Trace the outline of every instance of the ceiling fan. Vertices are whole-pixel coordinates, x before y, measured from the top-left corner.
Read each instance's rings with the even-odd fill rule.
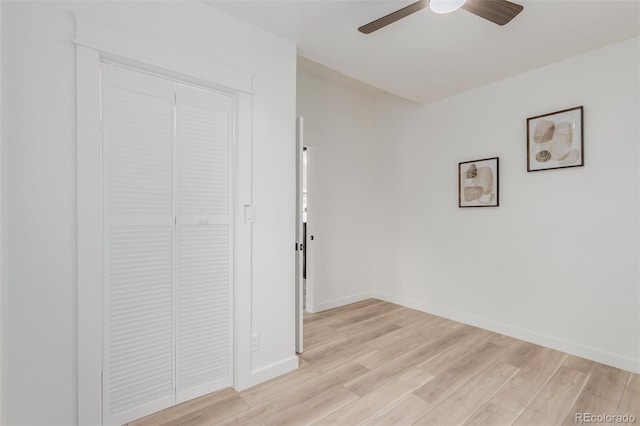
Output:
[[[365,34],[371,33],[380,29],[429,6],[435,13],[448,13],[460,8],[494,23],[501,26],[508,23],[524,9],[524,6],[505,0],[420,0],[358,28],[359,31]]]

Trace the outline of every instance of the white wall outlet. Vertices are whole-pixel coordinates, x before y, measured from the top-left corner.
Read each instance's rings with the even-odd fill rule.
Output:
[[[253,334],[251,337],[251,350],[252,352],[257,351],[260,349],[260,345],[259,334]]]

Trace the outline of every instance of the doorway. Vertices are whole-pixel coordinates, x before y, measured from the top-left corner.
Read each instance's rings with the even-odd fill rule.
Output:
[[[298,354],[303,352],[303,325],[305,312],[313,313],[312,282],[313,273],[312,250],[313,238],[309,210],[310,203],[309,190],[309,184],[311,149],[303,143],[303,119],[299,116],[296,126],[297,130],[296,145],[296,260],[296,284],[295,295],[296,329],[295,347]]]
[[[302,237],[303,244],[302,253],[302,266],[303,274],[302,272],[303,284],[303,311],[307,311],[307,250],[308,246],[307,239],[307,224],[308,202],[308,150],[306,146],[303,146],[302,159],[302,224],[303,228]]]

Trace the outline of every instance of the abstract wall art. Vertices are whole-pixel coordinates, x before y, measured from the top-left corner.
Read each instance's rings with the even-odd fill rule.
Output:
[[[458,169],[459,185],[459,207],[494,207],[499,206],[499,157],[478,160],[459,163]]]
[[[572,108],[527,119],[527,171],[531,172],[536,171],[580,166],[584,166],[583,141],[583,106]]]

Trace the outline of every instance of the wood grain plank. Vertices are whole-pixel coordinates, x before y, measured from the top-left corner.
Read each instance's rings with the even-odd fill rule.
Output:
[[[508,336],[496,333],[492,333],[492,335],[489,339],[490,342],[495,344],[499,346],[503,346],[510,347],[519,340],[509,336]]]
[[[489,401],[482,405],[476,411],[464,424],[466,426],[485,426],[489,425],[494,426],[509,426],[513,424],[514,420],[519,415],[514,413],[512,410],[506,409],[497,404]]]
[[[419,370],[414,369],[406,371],[396,379],[383,384],[373,391],[349,404],[337,411],[315,423],[315,425],[353,425],[362,423],[368,420],[380,412],[384,411],[415,389],[431,379],[431,376]]]
[[[439,375],[471,354],[476,353],[480,345],[488,342],[489,333],[482,330],[459,339],[457,343],[434,357],[417,365],[418,368],[435,376]]]
[[[318,421],[328,416],[360,398],[342,386],[338,386],[329,389],[299,404],[292,405],[290,408],[278,411],[278,414],[268,419],[263,416],[260,420],[262,425],[269,425],[280,426],[289,425],[293,426],[302,424],[307,425]]]
[[[472,330],[464,328],[453,329],[439,337],[425,343],[388,362],[381,366],[357,379],[344,385],[358,395],[363,396],[379,387],[381,383],[398,376],[404,371],[436,355],[449,347],[463,337],[472,333]]]
[[[414,423],[428,412],[433,409],[433,406],[422,399],[411,393],[404,397],[394,405],[372,417],[363,425],[370,426],[395,425],[409,425]]]
[[[277,417],[278,408],[270,404],[259,404],[239,413],[230,416],[219,422],[211,423],[217,425],[231,426],[250,425],[254,424],[258,426],[258,419]]]
[[[346,305],[328,310],[313,314],[311,314],[305,311],[304,316],[304,324],[308,326],[316,322],[327,320],[332,320],[338,318],[343,314],[348,314],[359,309],[366,309],[369,307],[387,302],[377,299],[370,298],[368,299]]]
[[[233,389],[229,388],[214,393],[208,394],[203,396],[183,403],[174,407],[171,407],[129,423],[129,426],[155,426],[169,424],[184,416],[228,400],[235,400],[238,395]]]
[[[616,413],[622,415],[629,414],[634,415],[638,422],[640,422],[640,375],[636,374],[631,374],[625,388],[624,392],[618,405]]]
[[[312,364],[340,356],[357,350],[356,345],[363,343],[399,329],[401,328],[394,324],[382,323],[368,329],[364,329],[360,332],[330,344],[314,349],[306,351],[300,356],[304,359]]]
[[[370,369],[375,369],[396,359],[415,349],[443,336],[451,334],[453,329],[435,326],[428,329],[414,332],[402,339],[392,344],[389,344],[357,360],[362,365]]]
[[[294,403],[302,403],[307,399],[336,386],[340,385],[346,381],[359,378],[370,371],[357,363],[351,362],[323,374],[317,374],[311,369],[305,374],[300,374],[300,379],[283,383],[275,384],[272,388],[264,387],[258,392],[246,392],[241,393],[242,397],[251,405],[268,403],[278,406],[287,406]]]
[[[572,425],[576,423],[576,413],[596,413],[615,414],[631,373],[613,367],[597,364],[586,385],[568,414],[564,422],[565,425]]]
[[[305,330],[304,345],[306,350],[312,350],[322,346],[330,343],[342,337],[337,335],[335,329],[325,325],[319,325],[312,330]]]
[[[562,424],[589,377],[589,374],[570,367],[566,365],[562,365],[557,371],[532,402],[526,408],[514,424],[517,425],[529,425],[533,426]]]
[[[595,368],[596,364],[595,362],[579,357],[573,355],[569,355],[563,365],[569,368],[585,373],[589,374]]]
[[[217,402],[187,413],[183,415],[164,422],[152,422],[148,424],[160,426],[207,426],[223,420],[234,414],[240,413],[248,409],[249,406],[237,393],[231,397]]]
[[[358,322],[344,318],[332,325],[328,324],[316,327],[312,330],[308,330],[306,335],[311,342],[307,346],[306,352],[312,351],[326,345],[337,344],[356,338],[360,338],[362,334],[374,329],[381,324],[388,326],[394,326],[394,321],[387,321],[387,317],[391,316],[393,312],[388,312],[389,308],[385,305],[382,306],[376,305],[376,307],[383,308],[385,313],[371,316],[365,320]],[[399,329],[402,327],[396,324],[394,329]]]
[[[508,349],[491,343],[484,343],[478,347],[478,350],[471,353],[460,360],[452,364],[448,369],[414,392],[418,396],[430,403],[436,405],[443,401],[478,373],[483,370],[490,364],[495,361]]]
[[[525,364],[521,364],[521,370],[491,398],[489,402],[482,406],[465,424],[482,426],[489,424],[512,424],[548,382],[566,359],[568,355],[547,348],[543,348]],[[514,360],[506,353],[501,362]],[[521,356],[517,354],[516,358],[522,360]]]
[[[422,327],[429,327],[443,322],[445,320],[443,318],[439,317],[419,311],[410,309],[403,309],[397,313],[403,315],[399,318],[394,320],[394,323],[403,327],[408,327],[418,323]],[[411,330],[409,327],[407,330]]]
[[[524,368],[529,362],[543,350],[543,346],[536,345],[528,342],[518,341],[501,359],[501,361],[519,368]]]
[[[480,373],[476,375],[464,386],[459,388],[441,403],[416,422],[415,425],[461,425],[483,404],[490,399],[492,395],[508,382],[520,370],[512,365],[501,363],[493,363]]]
[[[401,309],[400,306],[385,302],[378,304],[369,306],[365,309],[359,309],[352,311],[348,311],[334,320],[329,320],[324,324],[338,330],[345,328],[352,327],[360,323],[370,321],[374,319],[388,314],[393,311]]]
[[[366,343],[366,345],[375,349],[384,349],[392,345],[394,345],[413,335],[413,333],[403,328],[400,328],[396,330],[374,339]]]

